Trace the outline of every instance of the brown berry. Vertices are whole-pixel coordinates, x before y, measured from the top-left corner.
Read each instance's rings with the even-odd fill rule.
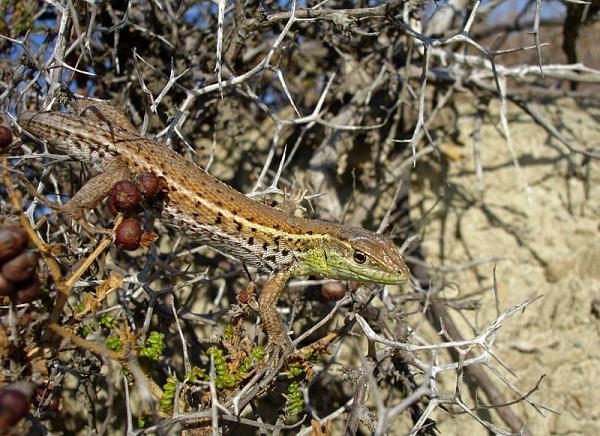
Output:
[[[16,303],[21,304],[31,302],[39,297],[40,282],[38,277],[36,273],[31,279],[25,282],[18,284],[16,291],[16,297],[15,299]]]
[[[110,193],[109,204],[112,204],[116,210],[123,212],[132,212],[139,209],[141,198],[141,193],[136,184],[128,180],[122,180],[114,185]]]
[[[9,429],[27,415],[30,407],[30,392],[27,392],[27,389],[20,389],[17,387],[8,387],[0,391],[0,431],[3,432]]]
[[[321,288],[321,292],[323,297],[330,301],[336,301],[341,299],[346,295],[347,290],[346,286],[339,282],[331,282],[324,284]]]
[[[14,284],[9,281],[1,274],[0,275],[0,295],[9,295],[14,289]]]
[[[145,199],[152,199],[158,194],[160,186],[158,177],[152,173],[142,173],[137,176],[137,182],[140,190]]]
[[[0,150],[3,150],[9,147],[12,142],[13,137],[12,132],[10,129],[4,126],[0,126]]]
[[[115,240],[117,247],[126,250],[134,250],[138,248],[141,240],[142,232],[141,226],[138,220],[134,218],[129,218],[124,220],[117,228],[115,232],[116,236]]]
[[[21,227],[17,225],[9,225],[0,227],[0,262],[3,262],[13,258],[25,248],[28,242],[28,236],[25,230]]]
[[[6,279],[14,283],[23,282],[31,278],[38,266],[38,256],[35,252],[27,251],[10,260],[3,265],[0,271]]]

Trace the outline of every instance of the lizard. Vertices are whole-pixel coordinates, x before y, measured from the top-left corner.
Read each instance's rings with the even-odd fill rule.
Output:
[[[122,112],[112,105],[88,103],[79,114],[55,111],[45,112],[24,112],[19,115],[19,124],[32,134],[46,142],[50,147],[78,161],[89,163],[98,174],[88,180],[63,208],[63,212],[78,220],[83,219],[85,210],[96,206],[106,196],[117,181],[145,172],[153,173],[159,178],[162,195],[150,208],[163,223],[197,242],[216,249],[267,273],[268,277],[258,296],[258,311],[271,348],[290,340],[284,332],[276,307],[287,282],[291,277],[313,275],[336,280],[351,280],[384,284],[402,284],[408,280],[410,273],[397,247],[391,239],[366,229],[319,220],[293,216],[266,204],[255,201],[212,176],[199,166],[163,144],[139,134]]]

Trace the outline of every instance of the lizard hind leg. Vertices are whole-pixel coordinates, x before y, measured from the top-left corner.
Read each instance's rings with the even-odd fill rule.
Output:
[[[284,201],[276,206],[275,207],[280,210],[291,216],[295,216],[298,210],[302,216],[306,216],[306,210],[300,205],[305,198],[308,191],[304,189],[297,188],[290,191],[284,191]]]
[[[76,108],[79,115],[102,123],[106,123],[109,127],[113,125],[132,133],[137,133],[135,128],[124,113],[117,107],[110,104],[89,99],[82,99],[76,101]]]

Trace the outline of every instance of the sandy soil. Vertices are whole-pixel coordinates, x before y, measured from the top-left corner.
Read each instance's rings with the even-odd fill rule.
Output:
[[[500,132],[498,106],[495,102],[481,130],[481,160],[483,167],[483,182],[476,176],[472,151],[475,107],[462,107],[458,127],[459,133],[456,143],[449,140],[444,144],[451,155],[458,151],[461,157],[449,163],[447,184],[442,178],[442,168],[431,167],[417,172],[414,183],[413,218],[420,220],[443,192],[445,197],[426,218],[423,246],[431,264],[451,266],[491,256],[501,256],[507,258],[497,262],[497,276],[501,310],[539,295],[543,295],[521,315],[517,315],[505,324],[497,341],[497,352],[517,375],[508,378],[525,392],[534,387],[540,376],[546,375],[533,399],[557,413],[545,411],[543,416],[525,402],[514,407],[533,434],[598,434],[600,430],[600,183],[600,162],[586,162],[582,156],[572,154],[516,108],[509,108],[511,134],[521,173],[514,166],[506,142]],[[600,108],[580,105],[570,99],[551,106],[537,106],[563,134],[580,148],[600,146]],[[484,290],[480,297],[482,310],[467,318],[479,331],[495,318],[496,313],[493,293],[493,264],[487,261],[477,267],[450,274],[447,278],[459,285],[460,291],[450,289],[446,295],[451,297]],[[451,417],[441,410],[436,416],[442,434],[486,434],[485,430],[466,416]],[[460,330],[468,337],[471,330],[463,321]]]

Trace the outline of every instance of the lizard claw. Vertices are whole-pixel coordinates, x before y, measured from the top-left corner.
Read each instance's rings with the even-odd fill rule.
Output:
[[[269,360],[273,362],[273,366],[277,366],[282,359],[285,360],[293,351],[293,344],[290,338],[286,334],[276,338],[269,337],[266,348],[267,353],[269,354],[270,358]]]
[[[305,189],[292,189],[292,190],[284,192],[284,201],[275,207],[293,217],[298,209],[304,213],[307,211],[299,205],[304,199],[308,191]]]

